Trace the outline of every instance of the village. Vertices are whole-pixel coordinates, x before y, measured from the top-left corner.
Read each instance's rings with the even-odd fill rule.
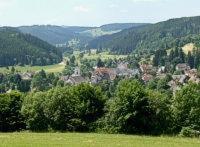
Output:
[[[81,71],[79,67],[74,68],[74,73],[70,76],[62,76],[59,78],[67,84],[76,85],[83,83],[86,83],[97,84],[105,80],[112,82],[113,81],[118,77],[122,77],[125,79],[140,77],[144,83],[145,84],[146,84],[152,80],[157,78],[158,79],[162,79],[166,77],[168,75],[170,75],[167,71],[165,66],[157,67],[152,66],[154,65],[146,64],[141,64],[139,68],[133,69],[128,68],[128,63],[124,63],[122,62],[117,65],[117,68],[96,67],[95,66],[94,71],[87,71],[91,73],[91,78],[86,77],[88,78],[82,76]],[[177,64],[176,67],[176,71],[178,71],[178,73],[183,73],[181,74],[177,74],[171,75],[171,80],[168,84],[174,92],[181,89],[181,86],[183,86],[189,82],[200,83],[200,77],[199,77],[197,69],[191,69],[189,65],[185,63],[181,63],[183,64]]]

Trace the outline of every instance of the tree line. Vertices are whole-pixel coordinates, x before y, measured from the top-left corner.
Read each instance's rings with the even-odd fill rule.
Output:
[[[200,135],[199,133],[200,129],[200,102],[200,84],[189,83],[174,95],[164,83],[160,81],[159,82],[145,86],[137,80],[132,79],[130,80],[121,80],[116,82],[116,86],[112,84],[107,87],[113,87],[113,95],[108,95],[106,91],[103,89],[105,85],[98,85],[83,84],[75,86],[58,86],[46,91],[26,93],[15,92],[4,94],[0,94],[0,130],[5,132],[12,131],[28,130],[35,131],[61,131],[94,132],[119,133],[130,134],[160,135],[163,134],[179,134],[192,137]],[[152,85],[156,85],[158,87],[150,86]]]

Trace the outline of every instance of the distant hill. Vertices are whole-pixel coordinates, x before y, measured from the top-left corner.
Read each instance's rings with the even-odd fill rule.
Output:
[[[141,23],[114,23],[112,24],[102,25],[100,28],[104,31],[111,31],[122,30],[130,28],[142,26],[147,25],[149,24]]]
[[[142,23],[114,23],[112,24],[102,25],[102,26],[95,28],[91,29],[81,32],[81,34],[85,34],[86,35],[94,38],[106,35],[111,35],[122,31],[123,30],[135,27],[144,26],[148,24]]]
[[[20,30],[24,33],[30,34],[39,38],[49,43],[54,45],[57,44],[65,44],[70,42],[74,42],[74,40],[83,46],[95,38],[104,35],[111,34],[119,32],[125,29],[137,26],[143,25],[145,24],[129,23],[115,23],[117,24],[112,24],[104,25],[100,27],[88,27],[64,26],[43,25],[27,26],[25,26],[19,27],[19,31]]]
[[[62,60],[62,55],[60,51],[55,47],[37,38],[30,35],[21,33],[20,31],[15,28],[3,27],[1,28],[0,29],[0,66],[4,66],[23,65],[48,65],[61,62]]]
[[[85,36],[78,33],[85,31],[92,28],[88,27],[67,27],[61,26],[43,25],[36,25],[34,26],[25,26],[19,27],[19,31],[20,30],[24,33],[30,34],[39,38],[53,45],[58,44],[65,44],[72,40],[73,39],[79,39],[84,42],[88,42],[87,41],[92,39],[91,37]]]
[[[198,17],[187,17],[174,19],[170,19],[170,20],[158,23],[149,25],[137,27],[133,27],[129,29],[127,29],[115,34],[102,36],[93,40],[89,43],[88,48],[96,48],[100,49],[105,48],[109,49],[113,52],[119,54],[128,54],[136,50],[140,51],[145,50],[152,51],[150,50],[164,49],[168,49],[172,47],[176,44],[177,46],[186,45],[182,43],[192,43],[191,39],[195,38],[199,38],[198,36],[200,33],[200,16],[196,16]]]

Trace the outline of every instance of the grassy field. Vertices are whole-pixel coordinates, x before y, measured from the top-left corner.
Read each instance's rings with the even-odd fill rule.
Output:
[[[113,59],[117,58],[115,59],[125,58],[128,56],[126,55],[112,55],[107,52],[103,52],[98,54],[94,54],[88,55],[90,54],[84,54],[84,57],[83,58],[91,60],[94,59],[98,59],[99,58],[103,60],[109,59]]]
[[[108,53],[110,52],[104,52],[100,53],[97,53],[99,54],[93,53],[90,55],[88,53],[84,54],[83,58],[86,59],[91,60],[95,59],[95,60],[99,58],[103,59],[102,60],[110,59],[114,59],[117,58],[115,59],[125,58],[128,56],[126,55],[113,55]],[[80,51],[74,51],[73,55],[78,59],[79,57]]]
[[[54,64],[56,65],[41,66],[15,66],[16,71],[23,72],[32,71],[36,72],[42,70],[42,69],[46,71],[48,73],[53,73],[62,72],[65,66],[64,64]],[[5,68],[6,67],[1,67],[0,69],[0,73],[6,73],[10,71]],[[10,67],[9,67],[10,69],[12,68]]]
[[[192,52],[194,50],[195,46],[196,45],[192,43],[188,43],[190,44],[187,44],[182,48],[185,54],[187,55],[189,51]]]
[[[0,136],[0,146],[3,147],[199,147],[200,145],[200,140],[198,139],[183,138],[161,137],[157,137],[137,136],[119,135],[99,134],[95,134],[89,133],[91,134],[71,133],[1,133]]]

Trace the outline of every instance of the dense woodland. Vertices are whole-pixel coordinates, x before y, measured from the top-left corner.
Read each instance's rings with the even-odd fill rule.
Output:
[[[58,63],[62,61],[62,53],[58,49],[51,45],[37,38],[27,34],[23,34],[18,31],[18,30],[14,28],[10,28],[4,27],[0,29],[0,66],[4,66],[23,65],[48,65]]]
[[[200,28],[200,18],[199,16],[197,17],[182,18],[167,20],[169,21],[162,22],[155,24],[137,27],[125,30],[116,34],[103,36],[93,40],[89,43],[88,48],[98,48],[99,50],[106,49],[110,49],[113,53],[120,54],[126,54],[130,53],[134,51],[142,51],[146,50],[149,51],[161,49],[171,49],[175,44],[178,45],[185,45],[187,42],[192,43],[190,42],[198,38],[199,38]]]

